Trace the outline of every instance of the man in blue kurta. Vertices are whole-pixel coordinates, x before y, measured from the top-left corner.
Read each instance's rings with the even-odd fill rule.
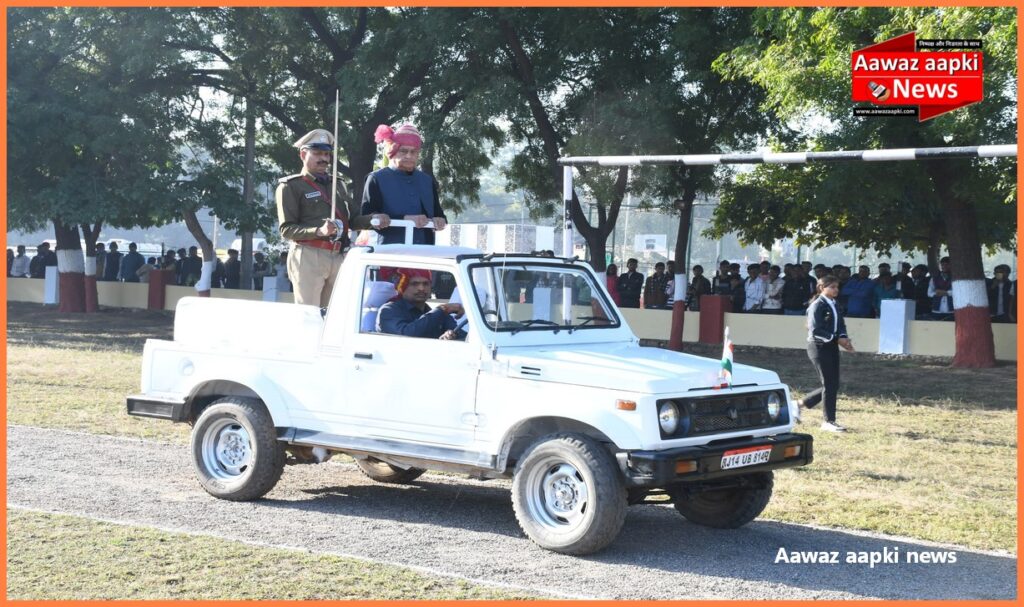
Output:
[[[362,215],[384,213],[392,219],[413,221],[416,226],[413,237],[413,244],[434,244],[434,230],[443,230],[446,225],[446,218],[440,204],[437,183],[433,177],[417,168],[423,141],[416,127],[410,124],[403,124],[396,129],[380,124],[375,134],[375,143],[383,143],[388,160],[388,166],[368,174],[364,187],[361,211]],[[406,228],[394,227],[379,230],[381,244],[404,243]],[[424,227],[432,220],[434,224],[433,230]]]
[[[396,273],[399,278],[396,288],[401,297],[385,304],[380,308],[377,320],[377,332],[423,338],[456,339],[465,339],[465,333],[457,328],[457,321],[450,315],[463,316],[464,310],[460,303],[446,303],[432,309],[426,302],[431,295],[431,278],[429,270],[402,268]]]

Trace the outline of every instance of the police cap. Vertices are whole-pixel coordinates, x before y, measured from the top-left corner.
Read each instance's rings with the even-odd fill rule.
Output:
[[[314,129],[302,137],[293,144],[296,148],[303,149],[314,149],[328,151],[333,150],[334,139],[332,134],[328,131],[324,129]]]

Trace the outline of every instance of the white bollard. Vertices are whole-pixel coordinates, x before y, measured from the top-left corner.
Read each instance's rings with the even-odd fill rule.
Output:
[[[59,304],[59,275],[57,266],[50,266],[45,268],[44,289],[44,304]]]
[[[909,337],[910,321],[914,319],[915,309],[915,301],[903,299],[882,300],[879,322],[879,344],[878,353],[883,354],[909,354]]]

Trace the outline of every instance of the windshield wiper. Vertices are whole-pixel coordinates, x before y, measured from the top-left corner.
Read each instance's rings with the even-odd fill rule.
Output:
[[[511,331],[512,336],[525,328],[534,325],[546,325],[559,327],[559,323],[543,319],[529,319],[531,320],[518,321],[521,326]],[[556,329],[553,333],[557,334],[560,329]]]
[[[572,325],[568,330],[569,335],[576,329],[584,326],[594,321],[599,320],[608,320],[604,317],[592,316],[582,316],[577,318],[579,320],[583,320],[584,322],[577,324]]]

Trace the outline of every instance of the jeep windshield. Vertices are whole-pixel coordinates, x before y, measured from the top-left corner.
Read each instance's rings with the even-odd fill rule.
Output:
[[[528,262],[496,262],[471,265],[470,272],[476,303],[487,326],[493,330],[515,334],[522,331],[535,331],[572,332],[583,329],[619,328],[620,322],[617,312],[602,290],[594,281],[592,274],[584,268],[560,263]]]

